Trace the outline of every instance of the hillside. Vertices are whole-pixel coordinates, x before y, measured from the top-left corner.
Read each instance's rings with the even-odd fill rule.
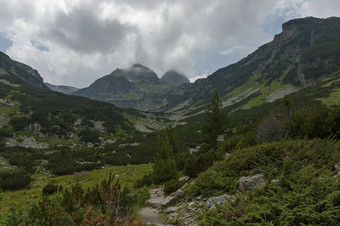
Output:
[[[2,75],[5,74],[10,74],[15,76],[15,77],[32,85],[39,88],[43,88],[47,89],[46,85],[43,83],[43,79],[42,78],[37,71],[29,66],[26,65],[19,62],[13,61],[10,57],[5,54],[1,52],[0,53],[0,72]]]
[[[50,90],[55,91],[66,94],[71,94],[77,91],[78,90],[80,89],[72,86],[59,85],[55,85],[48,83],[44,83]]]
[[[204,105],[216,90],[222,98],[224,107],[232,106],[230,108],[248,109],[268,103],[272,102],[289,94],[299,90],[303,93],[305,88],[315,85],[317,82],[325,79],[332,75],[339,75],[336,73],[340,68],[340,54],[339,50],[340,18],[333,17],[326,19],[321,19],[309,17],[307,18],[291,20],[282,25],[282,32],[274,37],[273,41],[260,47],[254,52],[245,58],[236,63],[220,69],[205,79],[200,79],[191,85],[186,87],[186,91],[183,95],[187,101],[183,104],[179,104],[176,110],[180,115],[191,115],[198,112]],[[333,92],[337,93],[337,87],[328,92]]]
[[[38,170],[47,174],[55,174],[60,175],[72,173],[76,171],[89,170],[110,165],[117,165],[145,163],[152,161],[158,131],[164,128],[166,121],[160,121],[157,115],[142,113],[135,110],[124,110],[111,104],[87,99],[82,97],[71,96],[51,91],[43,85],[41,89],[30,83],[36,78],[41,78],[38,72],[27,66],[23,67],[20,63],[13,62],[3,54],[6,62],[0,62],[0,153],[1,163],[4,167],[0,171],[8,169],[10,171],[17,167],[23,168],[28,172],[33,173]],[[11,64],[10,70],[6,69]]]

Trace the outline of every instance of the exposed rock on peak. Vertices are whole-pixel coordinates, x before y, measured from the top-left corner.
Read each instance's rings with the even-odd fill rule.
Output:
[[[133,108],[141,110],[156,110],[163,109],[167,103],[161,95],[169,91],[171,87],[159,79],[156,73],[149,68],[139,64],[135,64],[125,69],[117,69],[108,75],[101,77],[88,87],[75,92],[74,95],[84,96],[90,98],[104,101],[115,104],[117,106],[127,108]]]
[[[1,67],[15,76],[21,80],[34,86],[40,88],[48,89],[46,85],[43,83],[43,79],[38,72],[38,71],[25,64],[12,60],[9,56],[4,53],[0,51],[0,67]]]
[[[190,83],[190,82],[186,75],[183,74],[173,69],[171,69],[164,74],[161,79],[162,80],[172,86],[175,87],[179,86],[185,83]]]

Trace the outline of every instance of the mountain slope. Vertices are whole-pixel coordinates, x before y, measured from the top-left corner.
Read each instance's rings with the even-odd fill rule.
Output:
[[[47,87],[53,91],[61,92],[62,93],[66,94],[70,94],[75,92],[79,90],[80,89],[72,86],[59,85],[55,85],[45,82],[47,83],[44,83]]]
[[[181,85],[186,83],[190,83],[190,82],[186,75],[183,74],[178,72],[175,70],[169,70],[162,76],[161,80],[174,87],[177,87]]]
[[[115,104],[117,106],[127,108],[133,108],[141,110],[160,110],[164,109],[163,97],[161,98],[162,94],[170,92],[172,88],[167,84],[158,78],[155,72],[144,66],[139,64],[135,64],[126,69],[117,69],[108,75],[100,78],[88,87],[73,93],[75,95],[82,96]]]
[[[39,88],[43,88],[47,89],[46,85],[43,83],[43,79],[42,78],[36,70],[26,65],[19,62],[17,62],[13,60],[8,56],[0,51],[0,70],[1,74],[9,73],[26,82],[34,86]]]
[[[326,19],[310,18],[297,19],[292,20],[282,25],[283,30],[280,34],[276,35],[273,41],[260,47],[260,48],[245,58],[236,63],[220,69],[205,79],[201,79],[186,88],[183,97],[187,101],[176,110],[182,114],[191,114],[190,112],[197,113],[208,101],[216,90],[222,98],[224,107],[237,105],[237,108],[248,109],[270,102],[296,91],[315,84],[333,74],[340,69],[340,18],[333,17]],[[241,105],[237,104],[242,101]]]

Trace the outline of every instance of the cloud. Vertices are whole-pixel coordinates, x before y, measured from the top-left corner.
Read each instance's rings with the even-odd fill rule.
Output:
[[[205,73],[204,74],[198,75],[193,76],[189,78],[190,82],[193,83],[197,80],[200,79],[205,78],[209,75]]]
[[[308,16],[325,17],[340,15],[340,2],[333,0],[318,1],[314,0],[280,0],[276,1],[266,0],[255,1],[241,0],[189,0],[185,1],[175,0],[128,0],[124,1],[112,0],[34,0],[0,0],[0,32],[13,43],[5,52],[16,60],[23,62],[37,69],[45,80],[57,84],[68,84],[80,87],[87,86],[99,77],[109,73],[118,67],[125,68],[135,63],[140,63],[151,68],[160,76],[170,68],[175,68],[187,74],[190,79],[194,80],[199,75],[210,74],[219,68],[234,62],[247,55],[263,44],[271,40],[275,33],[280,32],[281,23],[293,18]]]

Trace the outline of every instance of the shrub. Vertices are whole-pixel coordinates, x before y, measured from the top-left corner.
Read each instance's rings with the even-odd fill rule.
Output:
[[[314,140],[299,140],[283,141],[263,144],[244,149],[235,150],[225,161],[218,162],[206,171],[200,174],[190,188],[193,195],[197,195],[202,194],[207,196],[222,193],[235,191],[238,179],[243,176],[253,175],[259,173],[264,173],[268,180],[276,179],[280,178],[283,174],[289,175],[307,165],[312,165],[316,168],[321,169],[334,170],[334,164],[340,160],[340,143],[329,140],[316,139]],[[292,161],[288,164],[290,168],[288,173],[283,170],[288,170],[285,165],[287,154]]]
[[[81,141],[86,142],[88,142],[95,143],[99,141],[99,132],[95,130],[89,129],[84,129],[86,130],[82,130],[79,134],[80,138],[81,136]]]
[[[14,190],[21,189],[26,187],[30,184],[31,180],[31,178],[29,174],[23,169],[16,169],[12,171],[10,171],[0,172],[0,189],[7,190]]]
[[[180,181],[177,179],[172,179],[168,181],[164,184],[165,188],[164,186],[164,192],[168,194],[176,191],[183,186],[185,182],[184,181]]]
[[[62,190],[62,187],[58,187],[57,185],[50,183],[46,185],[45,185],[43,189],[43,194],[46,195],[50,195],[55,193],[59,190]]]

